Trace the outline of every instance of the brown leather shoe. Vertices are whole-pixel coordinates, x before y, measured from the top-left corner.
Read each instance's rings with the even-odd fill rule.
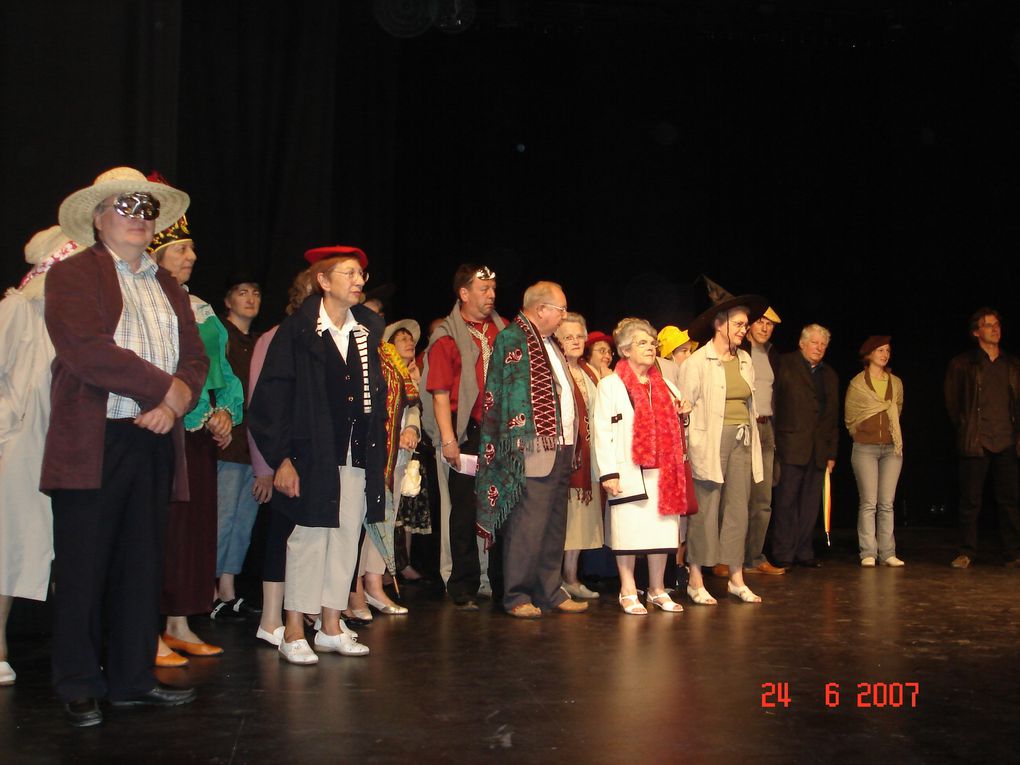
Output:
[[[169,654],[161,655],[157,654],[154,663],[156,667],[163,668],[182,668],[188,666],[189,659],[171,650]]]
[[[950,564],[951,568],[965,569],[971,567],[972,561],[970,557],[965,554],[959,554]]]
[[[169,648],[194,656],[216,656],[224,653],[224,649],[204,642],[197,643],[184,641],[164,632],[161,638]]]
[[[786,569],[775,566],[766,561],[755,567],[745,567],[743,570],[745,574],[781,575],[786,573]]]
[[[724,564],[718,564],[713,567],[712,570],[713,575],[720,578],[729,578],[730,574],[729,566]]]
[[[523,603],[514,607],[507,612],[510,616],[521,619],[536,619],[541,617],[542,611],[531,603]]]
[[[555,608],[556,611],[562,613],[581,613],[587,611],[589,606],[587,602],[579,602],[568,598],[568,599],[559,604]]]

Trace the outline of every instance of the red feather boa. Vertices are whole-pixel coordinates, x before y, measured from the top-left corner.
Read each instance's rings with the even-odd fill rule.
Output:
[[[688,513],[686,477],[684,467],[684,441],[681,434],[676,402],[656,365],[648,369],[648,386],[642,385],[626,359],[618,362],[615,371],[625,386],[633,405],[635,414],[633,430],[632,457],[635,463],[644,468],[658,468],[658,512],[663,515],[684,515]]]

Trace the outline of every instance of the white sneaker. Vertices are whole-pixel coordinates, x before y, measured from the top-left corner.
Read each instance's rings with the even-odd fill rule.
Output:
[[[335,652],[349,656],[366,656],[370,651],[368,647],[357,642],[356,638],[343,631],[339,635],[331,636],[320,631],[315,634],[314,641],[315,649],[321,652]]]
[[[292,642],[281,641],[278,649],[282,657],[292,664],[305,665],[309,665],[318,663],[318,657],[312,650],[306,639],[300,639]]]
[[[861,559],[860,564],[863,567],[876,567],[876,560],[873,556],[868,556]]]
[[[9,686],[15,684],[16,673],[7,661],[0,661],[0,686]]]
[[[575,584],[563,583],[562,588],[567,594],[573,598],[588,600],[600,598],[599,593],[593,591],[588,588],[582,583],[579,582]]]
[[[348,635],[354,639],[358,639],[358,633],[350,628],[343,619],[339,620],[341,630],[344,634]]]
[[[902,560],[893,555],[885,559],[882,563],[882,565],[890,567],[902,567],[906,564]]]
[[[278,627],[271,632],[264,630],[260,625],[256,633],[256,637],[278,648],[283,641],[284,630],[283,626]]]

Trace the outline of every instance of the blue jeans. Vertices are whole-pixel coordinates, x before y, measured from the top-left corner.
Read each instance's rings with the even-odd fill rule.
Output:
[[[893,532],[894,520],[893,503],[903,458],[895,454],[893,445],[867,444],[854,443],[851,462],[858,486],[859,498],[858,533],[861,560],[867,557],[876,558],[881,562],[895,555],[895,544]]]
[[[251,533],[258,511],[258,504],[252,492],[254,477],[251,464],[217,461],[218,503],[218,525],[216,574],[240,574],[250,542]]]

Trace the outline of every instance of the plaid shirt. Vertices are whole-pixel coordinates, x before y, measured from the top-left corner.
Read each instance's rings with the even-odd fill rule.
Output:
[[[113,337],[117,346],[131,351],[163,371],[172,374],[176,371],[179,359],[179,340],[178,319],[167,297],[156,278],[157,264],[144,252],[139,267],[134,273],[128,264],[114,253],[113,258],[123,301],[123,309]],[[134,418],[141,413],[141,406],[133,399],[110,393],[107,406],[107,419]]]

